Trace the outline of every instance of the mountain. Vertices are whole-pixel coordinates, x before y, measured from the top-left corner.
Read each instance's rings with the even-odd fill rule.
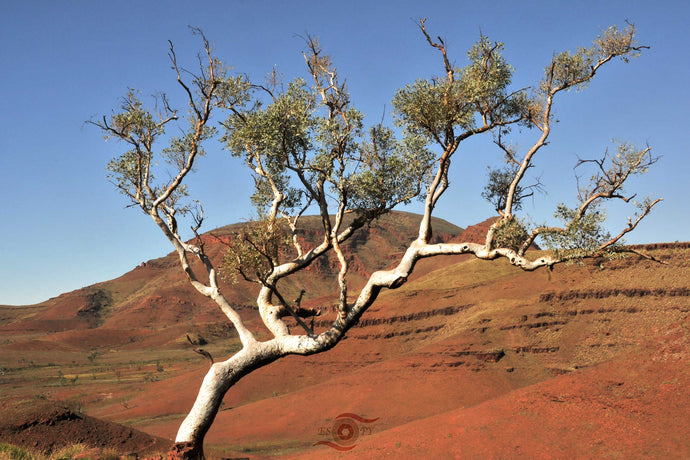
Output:
[[[620,260],[601,260],[529,273],[521,271],[503,261],[480,261],[469,256],[434,258],[420,261],[408,283],[395,291],[385,291],[338,347],[317,356],[286,358],[250,374],[231,389],[207,438],[208,450],[219,457],[360,458],[565,458],[621,457],[690,458],[690,429],[685,422],[690,409],[688,360],[690,356],[690,243],[648,245],[645,249],[663,264],[634,255]],[[186,339],[186,334],[205,341],[204,349],[220,360],[238,348],[237,338],[214,308],[188,287],[172,255],[150,261],[117,279],[65,294],[37,306],[0,308],[0,393],[4,399],[40,398],[77,404],[89,416],[119,423],[170,440],[193,401],[208,363]],[[394,212],[353,240],[353,292],[370,271],[391,266],[416,234],[414,215]],[[330,262],[311,267],[298,282],[310,288],[304,302],[322,306],[333,300],[334,277],[321,281],[317,275],[333,275],[335,266]],[[253,306],[251,285],[224,285],[253,330],[261,331]],[[436,241],[455,241],[480,237],[490,220],[466,231],[442,221],[434,221]],[[228,226],[205,235],[209,251],[220,256],[222,238],[238,227]],[[326,327],[332,318],[328,313],[314,322],[318,331]]]
[[[74,336],[81,336],[87,342],[100,335],[99,330],[128,330],[132,335],[115,333],[94,342],[92,346],[106,346],[124,345],[127,341],[140,339],[142,331],[173,327],[191,327],[201,324],[223,321],[224,317],[215,304],[201,296],[190,286],[180,267],[176,253],[171,253],[163,257],[141,263],[138,267],[116,279],[95,284],[76,291],[66,293],[37,305],[22,307],[0,307],[0,331],[17,331],[52,334],[58,339],[62,332],[71,337],[61,341],[68,345]],[[343,246],[349,255],[349,279],[353,289],[359,289],[373,271],[392,266],[417,234],[418,216],[402,212],[394,212],[379,219],[370,226],[360,230]],[[333,302],[337,297],[337,273],[340,266],[333,255],[317,260],[307,269],[286,281],[282,288],[288,296],[296,297],[301,289],[306,289],[305,303]],[[258,290],[256,285],[242,281],[233,284],[221,279],[221,286],[229,301],[247,313],[248,321],[257,320],[259,316],[251,313]],[[224,243],[230,235],[240,231],[244,224],[235,224],[219,228],[202,235],[206,252],[217,264],[221,261],[226,248]],[[320,223],[318,217],[302,218],[299,235],[304,244],[318,244]],[[434,240],[439,242],[451,240],[462,233],[463,229],[436,218],[433,223],[435,233]]]

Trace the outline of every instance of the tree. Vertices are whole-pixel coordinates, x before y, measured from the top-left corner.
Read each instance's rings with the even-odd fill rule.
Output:
[[[239,378],[288,354],[308,355],[325,351],[336,345],[375,301],[382,289],[395,289],[406,282],[419,259],[442,255],[469,254],[485,260],[504,258],[516,267],[530,271],[584,258],[623,252],[622,238],[639,224],[660,200],[645,199],[639,204],[623,188],[630,177],[643,173],[657,161],[649,149],[623,144],[601,158],[580,161],[577,167],[593,167],[594,172],[588,181],[578,181],[578,200],[573,206],[560,205],[554,214],[563,225],[528,225],[515,214],[540,184],[525,185],[525,177],[550,137],[553,103],[562,92],[586,87],[604,65],[617,58],[626,62],[646,48],[636,44],[634,26],[608,28],[589,47],[555,54],[537,86],[511,90],[512,68],[501,54],[503,46],[483,36],[470,48],[466,67],[452,66],[444,40],[430,37],[423,19],[417,24],[426,42],[440,54],[443,76],[418,80],[400,89],[393,98],[396,130],[381,123],[366,127],[363,114],[352,106],[346,85],[316,38],[306,37],[304,56],[310,82],[298,78],[285,84],[274,70],[263,84],[252,82],[245,76],[231,76],[200,29],[193,29],[203,43],[196,74],[179,66],[172,42],[168,56],[188,108],[186,117],[180,117],[164,93],[154,98],[154,108],[146,108],[133,89],[123,98],[120,110],[93,122],[108,137],[124,142],[128,149],[108,163],[109,179],[135,205],[148,214],[175,248],[182,268],[194,289],[216,303],[237,331],[243,348],[224,361],[212,363],[192,408],[179,429],[176,440],[177,456],[203,459],[203,440],[217,413],[224,395]],[[199,156],[204,155],[203,142],[217,136],[232,155],[243,160],[256,184],[251,198],[259,217],[231,241],[221,265],[207,257],[199,232],[204,214],[199,201],[189,201],[184,183]],[[464,140],[491,133],[507,164],[492,170],[483,196],[496,207],[498,217],[488,231],[484,243],[432,243],[431,218],[435,207],[449,187],[449,166]],[[419,197],[424,203],[418,233],[394,268],[374,272],[356,296],[348,294],[348,262],[342,245],[362,228],[397,206]],[[340,263],[337,276],[338,312],[329,328],[315,332],[303,319],[318,315],[320,310],[301,307],[301,297],[292,303],[283,296],[279,283],[331,252]],[[260,342],[224,296],[218,282],[220,270],[228,277],[238,277],[258,284],[257,309],[272,338]],[[604,203],[614,200],[637,205],[638,211],[616,235],[604,231]],[[320,241],[309,247],[297,237],[302,215],[313,210],[319,215],[321,226]],[[506,143],[515,125],[535,133],[532,145],[522,152]],[[187,242],[180,236],[178,218],[189,215],[196,238]],[[528,252],[538,240],[552,251],[531,259]],[[293,317],[299,326],[298,332],[289,330],[285,317]],[[162,179],[159,159],[172,174]],[[181,127],[178,136],[167,135],[171,126]]]

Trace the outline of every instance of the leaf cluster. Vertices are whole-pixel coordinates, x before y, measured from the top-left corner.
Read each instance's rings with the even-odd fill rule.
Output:
[[[335,70],[317,68],[314,72],[315,84],[311,89],[304,80],[298,78],[284,86],[270,90],[262,87],[257,90],[248,109],[231,112],[223,124],[225,131],[221,139],[232,155],[243,159],[254,173],[256,186],[252,200],[261,215],[268,216],[270,208],[276,203],[280,212],[290,215],[303,206],[311,204],[328,207],[331,200],[344,209],[361,215],[386,213],[393,205],[408,201],[419,194],[423,180],[427,176],[432,159],[421,138],[412,136],[400,141],[396,140],[393,130],[382,125],[373,126],[364,134],[362,113],[351,106],[344,85],[325,85],[324,78],[334,78]],[[313,66],[322,66],[331,63],[322,56],[308,62]]]
[[[463,68],[456,67],[448,70],[447,75],[426,79],[420,79],[398,90],[392,102],[395,109],[396,123],[408,133],[424,137],[428,141],[446,145],[452,141],[457,131],[466,132],[475,129],[479,123],[483,125],[501,122],[522,113],[526,109],[528,101],[524,93],[509,94],[507,90],[511,82],[513,69],[501,54],[503,47],[503,43],[492,43],[487,37],[482,35],[479,40],[468,52],[469,63]]]
[[[496,211],[503,211],[506,205],[506,201],[509,189],[518,171],[518,165],[513,164],[499,168],[488,168],[488,181],[481,195],[485,199],[493,206]],[[517,211],[522,208],[522,201],[528,194],[525,188],[518,184],[515,189],[515,197],[513,201],[513,210]]]
[[[574,51],[567,51],[555,54],[551,62],[545,69],[545,77],[541,82],[539,90],[542,95],[551,95],[560,90],[568,90],[572,88],[584,89],[601,65],[615,57],[619,57],[625,62],[639,55],[643,46],[638,46],[635,40],[635,30],[633,24],[629,24],[621,31],[615,25],[608,28],[594,40],[592,46],[579,48]]]
[[[547,248],[553,250],[556,258],[567,260],[579,260],[597,253],[605,242],[611,239],[611,234],[602,226],[606,219],[605,212],[597,205],[593,205],[587,213],[583,214],[577,209],[572,208],[560,203],[553,217],[565,223],[562,228],[543,234],[545,244]]]
[[[243,159],[245,163],[254,173],[256,188],[251,200],[261,213],[265,213],[265,209],[272,202],[275,189],[286,195],[282,204],[285,209],[291,209],[300,205],[301,195],[296,189],[290,187],[290,168],[304,168],[308,153],[312,148],[316,121],[312,115],[314,108],[314,99],[303,79],[298,79],[288,84],[286,90],[273,98],[266,104],[259,98],[252,98],[249,109],[232,111],[223,123],[224,133],[221,139],[226,149],[234,156]]]
[[[493,243],[494,247],[505,248],[510,249],[517,252],[523,245],[528,238],[528,234],[523,223],[519,222],[517,218],[511,217],[512,218],[502,219],[496,228],[493,235],[494,241]]]
[[[289,229],[282,220],[272,225],[266,220],[257,220],[246,224],[242,230],[232,235],[226,244],[227,249],[220,267],[222,277],[235,283],[240,279],[253,282],[264,282],[273,269],[290,250],[291,241]]]
[[[350,176],[347,185],[347,190],[355,209],[366,210],[385,210],[398,203],[407,203],[420,193],[422,184],[427,176],[434,158],[433,154],[425,148],[423,140],[418,137],[409,136],[400,141],[396,140],[392,130],[382,125],[378,125],[370,128],[369,137],[359,145],[361,168]]]

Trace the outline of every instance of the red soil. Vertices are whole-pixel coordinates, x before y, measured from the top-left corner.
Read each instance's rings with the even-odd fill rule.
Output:
[[[669,266],[633,257],[528,274],[500,262],[483,262],[466,257],[422,260],[408,283],[396,291],[386,291],[341,344],[325,354],[307,357],[289,357],[248,375],[230,390],[206,442],[212,457],[303,458],[690,458],[689,394],[690,322],[690,246],[658,246],[646,248]],[[171,256],[150,262],[117,279],[67,294],[38,306],[0,309],[0,397],[3,407],[0,440],[53,450],[58,439],[138,453],[158,436],[151,449],[167,450],[209,364],[184,339],[186,333],[198,333],[210,342],[205,346],[217,360],[232,353],[238,343],[219,313],[190,290]],[[354,283],[372,270],[390,265],[409,227],[376,229],[356,241],[359,268]],[[342,452],[322,443],[339,441],[331,431],[342,413],[355,414],[375,422],[353,422],[361,430],[351,451]],[[326,262],[298,281],[311,289],[304,305],[329,305],[333,278],[316,281],[332,269]],[[225,286],[252,329],[261,331],[246,285]],[[89,416],[34,398],[37,393],[55,400],[76,400]],[[326,312],[314,322],[318,331],[326,327],[334,314]],[[443,241],[458,238],[456,233],[438,230],[436,237]],[[132,444],[137,429],[148,434]],[[23,406],[8,396],[30,401]]]
[[[15,401],[3,400],[3,415],[0,419],[0,438],[2,442],[24,447],[46,454],[51,454],[63,447],[79,443],[83,443],[97,450],[90,452],[93,454],[105,449],[114,450],[122,454],[141,456],[167,450],[169,441],[151,436],[140,431],[111,422],[94,418],[78,412],[66,405],[35,398],[34,400]]]

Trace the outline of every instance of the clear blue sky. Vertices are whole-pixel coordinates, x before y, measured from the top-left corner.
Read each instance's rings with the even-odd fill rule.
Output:
[[[442,71],[437,54],[425,44],[412,19],[427,17],[428,30],[445,38],[453,61],[463,66],[466,50],[481,32],[505,44],[504,54],[515,68],[515,88],[536,84],[553,52],[588,44],[603,28],[629,20],[637,25],[640,42],[652,48],[629,64],[613,63],[582,93],[567,93],[555,106],[559,122],[537,168],[548,193],[527,204],[525,210],[537,220],[548,219],[558,201],[572,202],[575,189],[572,167],[578,157],[597,157],[615,138],[650,145],[663,158],[649,174],[632,184],[642,194],[666,199],[629,239],[629,243],[690,240],[688,209],[690,158],[687,145],[690,63],[688,27],[690,8],[685,0],[652,2],[634,1],[423,1],[211,1],[202,2],[164,1],[3,1],[0,17],[0,189],[2,216],[0,236],[0,304],[27,304],[118,276],[141,262],[168,253],[172,248],[149,219],[137,210],[125,208],[126,200],[106,181],[104,166],[120,146],[103,140],[97,129],[83,122],[110,112],[129,87],[139,88],[144,96],[164,89],[175,99],[177,91],[166,55],[169,38],[175,43],[179,59],[192,65],[200,43],[188,32],[187,25],[201,27],[216,46],[217,53],[237,71],[259,80],[275,65],[288,79],[305,75],[298,33],[317,35],[348,82],[354,103],[369,116],[369,123],[379,121],[396,89],[421,77],[437,76]],[[247,199],[250,183],[239,164],[212,142],[191,183],[191,194],[202,199],[207,213],[207,230],[251,216]],[[452,187],[436,214],[462,227],[491,216],[491,207],[479,197],[487,165],[501,156],[482,142],[470,143],[455,159]],[[629,212],[612,209],[612,223],[624,224]]]

